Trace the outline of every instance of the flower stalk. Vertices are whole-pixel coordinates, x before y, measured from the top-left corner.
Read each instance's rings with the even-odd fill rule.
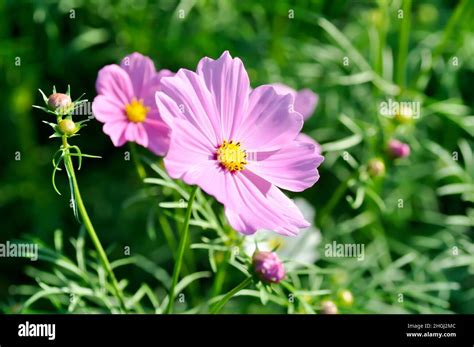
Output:
[[[249,276],[243,281],[238,285],[231,290],[226,294],[224,296],[211,310],[211,314],[216,314],[224,307],[227,302],[239,292],[243,289],[247,287],[252,281],[252,276]]]
[[[57,93],[55,87],[53,87],[53,93],[49,98],[40,90],[45,106],[32,106],[55,116],[56,122],[42,121],[51,127],[54,131],[50,138],[61,138],[62,144],[53,157],[53,166],[52,181],[53,187],[57,193],[61,195],[55,183],[56,172],[61,170],[60,165],[63,163],[68,176],[72,207],[77,221],[83,223],[90,237],[99,256],[101,262],[112,284],[114,294],[120,307],[122,314],[127,312],[124,296],[121,290],[105,251],[95,230],[88,214],[80,192],[72,159],[72,157],[77,157],[78,161],[78,170],[80,170],[83,158],[99,158],[101,157],[82,153],[79,147],[68,143],[68,138],[78,135],[79,130],[84,127],[88,119],[77,122],[73,122],[72,117],[75,109],[86,102],[88,100],[81,100],[82,96],[77,99],[73,102],[70,96],[70,87],[68,86],[67,94]]]
[[[119,303],[122,312],[127,312],[126,306],[123,294],[120,288],[105,251],[95,230],[89,216],[81,196],[73,164],[69,150],[71,146],[67,143],[67,136],[62,136],[62,149],[64,153],[63,159],[71,184],[71,192],[77,206],[77,210],[100,258],[102,264],[111,281],[114,291]]]
[[[144,167],[140,161],[138,151],[134,142],[129,142],[130,154],[134,163],[137,173],[139,177],[142,182],[146,177],[146,172]]]
[[[169,295],[169,299],[167,308],[166,313],[171,314],[173,310],[175,295],[175,291],[178,280],[183,262],[184,254],[185,249],[188,242],[189,236],[189,224],[191,217],[193,201],[194,201],[198,187],[194,186],[190,194],[188,201],[184,222],[181,233],[176,258],[175,266],[173,272],[171,285]]]

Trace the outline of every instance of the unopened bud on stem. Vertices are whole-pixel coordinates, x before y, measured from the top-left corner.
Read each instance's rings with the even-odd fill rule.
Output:
[[[59,130],[62,134],[67,135],[73,135],[77,130],[76,125],[72,120],[68,119],[62,119],[58,124]]]
[[[384,162],[381,159],[377,158],[373,158],[368,164],[368,172],[371,177],[379,177],[384,175],[385,173],[385,166]]]
[[[66,114],[70,111],[72,106],[72,102],[71,97],[67,95],[62,93],[53,93],[48,99],[48,105],[50,109],[59,113],[60,114]]]
[[[410,153],[410,148],[408,144],[399,141],[395,139],[391,139],[388,145],[388,151],[391,157],[396,158],[401,158],[408,157]]]
[[[255,272],[262,281],[268,283],[278,283],[284,278],[285,274],[285,270],[283,266],[276,253],[272,252],[265,252],[256,252],[253,257],[253,267]]]
[[[350,306],[353,304],[354,300],[354,298],[352,292],[346,289],[338,292],[338,298],[340,303],[345,306]]]
[[[338,314],[338,309],[336,305],[333,301],[329,300],[325,301],[324,300],[321,304],[321,314]]]

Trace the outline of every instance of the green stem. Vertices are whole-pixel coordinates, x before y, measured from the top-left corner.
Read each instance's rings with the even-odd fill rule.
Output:
[[[377,44],[376,51],[375,64],[374,69],[377,74],[384,77],[383,53],[386,47],[387,31],[389,16],[388,17],[387,2],[379,2],[379,7],[380,15],[382,16],[382,20],[375,25],[378,39]]]
[[[215,297],[220,294],[224,283],[227,271],[228,265],[229,256],[226,254],[224,262],[221,264],[216,274],[212,288],[212,293],[211,297]]]
[[[140,161],[139,159],[138,152],[136,146],[136,144],[132,142],[129,142],[130,154],[131,156],[137,171],[138,175],[141,180],[145,179],[147,175],[144,167]]]
[[[375,69],[376,73],[381,76],[384,76],[384,64],[383,62],[384,58],[383,56],[386,45],[387,37],[387,32],[390,18],[388,12],[388,4],[385,2],[379,2],[379,9],[382,19],[376,26],[377,30],[378,41],[377,48]],[[380,116],[377,112],[373,112],[376,119],[382,145],[385,140],[385,127],[384,127]],[[382,91],[378,86],[374,85],[373,93],[376,98],[380,98]]]
[[[472,8],[469,8],[472,4],[470,0],[463,0],[459,2],[451,16],[444,30],[442,39],[439,42],[432,55],[432,63],[421,69],[418,77],[416,81],[416,85],[419,90],[424,90],[429,82],[429,74],[432,68],[436,63],[438,59],[443,52],[451,37],[455,32],[456,25],[463,22],[463,16],[470,17]]]
[[[354,172],[341,183],[332,195],[330,200],[320,212],[317,217],[319,227],[321,227],[325,224],[326,220],[329,216],[332,211],[336,206],[348,188],[349,181],[357,176],[359,172]]]
[[[92,224],[81,196],[75,173],[73,163],[69,154],[68,145],[66,137],[63,137],[63,146],[65,151],[64,160],[66,168],[68,171],[73,184],[74,196],[77,203],[78,210],[82,218],[85,227],[97,251],[102,264],[111,280],[114,291],[122,311],[126,313],[127,311],[123,294],[119,286],[105,251]]]
[[[408,53],[409,37],[410,28],[411,20],[411,0],[403,0],[402,8],[404,17],[402,21],[399,39],[399,43],[397,61],[397,67],[396,82],[400,87],[404,88],[406,84],[406,62]]]
[[[163,234],[164,235],[172,254],[173,254],[173,258],[175,256],[176,248],[176,240],[173,234],[171,227],[166,218],[163,214],[160,214],[158,218]]]
[[[176,260],[177,254],[176,240],[170,225],[168,221],[164,215],[160,214],[158,218],[161,228],[169,247],[172,254],[173,259]],[[184,257],[183,264],[183,274],[186,275],[193,273],[193,269],[191,265],[194,261],[191,262],[191,264],[188,263],[186,257]],[[198,296],[197,289],[194,282],[187,286],[193,299]],[[190,255],[189,251],[186,255]]]
[[[211,311],[211,314],[217,314],[233,296],[246,287],[252,282],[252,277],[247,277],[245,280],[235,287],[224,296],[214,307]]]
[[[189,234],[189,223],[191,218],[192,208],[193,203],[198,187],[194,186],[190,194],[187,206],[184,222],[180,236],[180,239],[173,272],[172,281],[169,294],[169,300],[166,312],[169,314],[173,312],[173,308],[175,296],[175,291],[178,280],[180,274],[183,261],[184,253],[186,246],[188,242]]]

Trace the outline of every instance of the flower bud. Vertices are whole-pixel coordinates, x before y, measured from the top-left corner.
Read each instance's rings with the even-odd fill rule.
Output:
[[[258,276],[263,282],[272,283],[278,283],[284,278],[285,274],[285,270],[283,266],[276,253],[272,252],[265,252],[256,252],[253,256],[253,267],[255,272]]]
[[[411,107],[409,106],[401,106],[399,110],[400,111],[396,113],[394,119],[399,123],[403,124],[410,123],[414,118],[414,113]]]
[[[409,156],[410,152],[410,148],[409,145],[399,141],[395,139],[391,139],[388,145],[388,151],[391,156],[395,158],[403,158]]]
[[[368,172],[371,177],[376,177],[383,176],[385,172],[385,166],[384,162],[380,159],[378,158],[373,158],[368,164]]]
[[[333,301],[327,300],[328,301],[323,301],[321,304],[321,314],[336,314],[338,313],[338,309],[336,305]]]
[[[353,304],[354,300],[352,292],[346,289],[338,292],[338,297],[340,304],[346,306],[350,306]]]
[[[56,111],[60,114],[64,114],[68,113],[71,108],[72,104],[71,98],[67,95],[62,93],[53,93],[48,99],[48,105],[51,110]]]
[[[70,119],[64,119],[59,122],[58,127],[60,132],[65,135],[72,135],[77,131],[76,124]]]

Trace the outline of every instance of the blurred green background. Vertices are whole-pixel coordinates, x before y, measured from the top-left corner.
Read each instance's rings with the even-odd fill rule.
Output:
[[[322,235],[317,266],[324,271],[304,280],[300,287],[312,286],[333,291],[326,299],[337,301],[336,293],[342,289],[351,290],[355,302],[340,312],[451,312],[474,313],[474,307],[474,208],[474,158],[472,154],[474,127],[472,82],[474,78],[473,1],[384,1],[304,0],[246,1],[104,0],[24,1],[3,0],[0,4],[0,242],[35,237],[52,247],[54,230],[62,229],[65,240],[77,237],[79,227],[68,205],[67,180],[62,175],[58,180],[64,195],[56,195],[51,184],[51,158],[59,145],[57,140],[49,139],[50,128],[40,122],[48,116],[31,106],[42,102],[37,88],[49,92],[55,86],[62,92],[71,84],[73,98],[85,93],[89,100],[94,99],[97,71],[105,65],[119,62],[124,55],[137,51],[152,57],[157,67],[175,71],[182,67],[194,70],[199,59],[205,56],[216,58],[226,49],[243,60],[253,86],[280,81],[297,89],[309,88],[319,94],[320,100],[315,113],[305,124],[305,131],[323,145],[326,160],[320,170],[321,179],[315,187],[301,194],[316,210],[315,223]],[[87,153],[102,155],[102,160],[87,160],[78,177],[83,194],[100,236],[115,259],[125,245],[171,272],[173,262],[160,231],[154,239],[147,230],[151,200],[130,201],[144,186],[137,178],[133,162],[123,160],[128,147],[114,148],[98,122],[92,121],[74,141]],[[4,312],[16,312],[27,296],[17,295],[11,285],[33,285],[29,261],[15,259],[0,259],[0,300]],[[400,125],[378,114],[380,103],[389,99],[421,102],[421,118]],[[324,245],[333,241],[366,244],[366,258],[364,262],[324,258]],[[395,163],[386,156],[385,146],[391,136],[411,144],[412,155]],[[256,299],[237,299],[228,312],[285,312],[277,306],[262,307]],[[383,158],[386,166],[386,177],[373,180],[366,175],[366,163],[373,157]],[[132,283],[151,282],[150,275],[125,267],[117,273]],[[196,269],[209,270],[208,255],[194,251]],[[222,284],[228,290],[240,280],[231,273]],[[211,286],[205,282],[196,289],[204,297]],[[308,304],[318,308],[320,298],[309,298]],[[33,266],[49,271],[49,266],[39,262]],[[65,241],[65,253],[73,252],[69,242]],[[200,236],[197,231],[192,237],[195,242]]]

